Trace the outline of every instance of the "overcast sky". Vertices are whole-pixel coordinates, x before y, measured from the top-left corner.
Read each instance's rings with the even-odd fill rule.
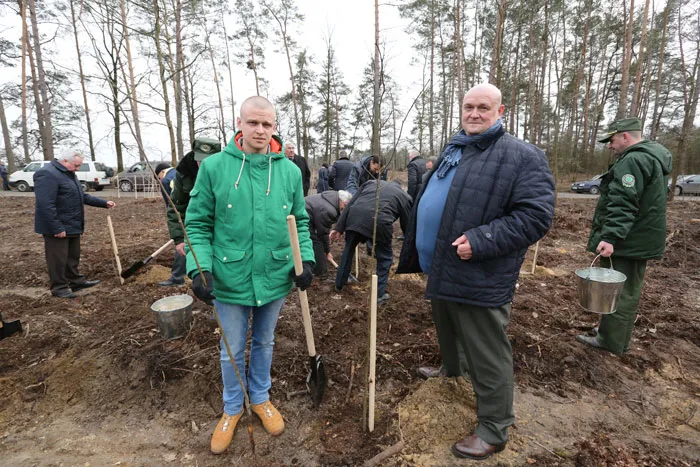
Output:
[[[374,50],[374,1],[349,1],[295,0],[299,10],[305,17],[303,24],[292,34],[300,49],[306,48],[314,57],[317,69],[322,63],[326,50],[326,42],[329,35],[336,52],[337,63],[352,94],[349,99],[354,100],[357,86]],[[409,35],[405,32],[408,22],[400,17],[396,6],[380,6],[380,21],[381,39],[385,44],[385,58],[387,69],[401,89],[401,109],[406,111],[419,87],[420,71],[410,65],[413,52]],[[272,42],[277,35],[272,22],[268,28],[268,40],[265,52],[265,67],[260,73],[270,84],[270,97],[274,99],[289,91],[289,75],[286,57],[274,51],[280,46]],[[116,167],[116,158],[112,133],[113,124],[104,104],[96,95],[89,97],[96,144],[96,159]],[[144,119],[143,140],[150,159],[169,160],[169,142],[162,116],[150,115],[145,107],[140,107]],[[62,66],[76,70],[75,90],[68,98],[82,107],[82,97],[77,79],[77,62],[71,30],[57,34],[56,45],[47,43],[46,48],[61,51],[52,58]],[[237,116],[240,103],[247,97],[256,94],[253,73],[241,66],[235,66],[233,77]],[[19,17],[9,13],[8,7],[1,7],[0,34],[9,41],[19,37]],[[124,153],[124,163],[126,167],[137,161],[138,155],[128,126],[123,124],[122,133],[125,143],[130,149]],[[20,82],[20,65],[10,69],[0,70],[0,85],[5,82]],[[84,56],[83,65],[88,73],[98,74],[93,58]],[[221,85],[225,98],[229,96],[227,69],[218,70],[225,78]],[[84,55],[90,52],[90,43],[82,31],[81,46]],[[216,101],[214,83],[210,82],[205,94],[212,102]],[[9,120],[17,118],[21,111],[17,107],[6,109]],[[41,30],[42,35],[52,36],[54,25],[48,24]],[[136,64],[137,74],[146,70],[147,63]],[[227,25],[229,35],[236,28],[236,24],[230,20]],[[147,100],[148,90],[141,86],[138,92]],[[209,60],[202,56],[200,66],[209,67]],[[162,99],[155,96],[157,106],[162,108]],[[85,131],[85,145],[80,150],[87,151],[87,135]],[[225,109],[225,116],[230,117],[230,109]],[[85,122],[75,122],[85,129]],[[33,158],[41,159],[41,154],[37,153]],[[226,134],[230,138],[233,128]]]

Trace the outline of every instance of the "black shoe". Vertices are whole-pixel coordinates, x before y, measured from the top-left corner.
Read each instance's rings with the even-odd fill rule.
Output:
[[[52,291],[52,295],[58,298],[63,298],[70,299],[78,297],[79,296],[74,293],[68,289],[61,289],[63,290]]]
[[[338,293],[342,292],[343,287],[340,287],[334,286],[334,291]]]
[[[444,366],[436,367],[425,366],[417,368],[418,375],[425,379],[437,377],[448,377],[447,371]]]
[[[82,283],[71,285],[71,288],[73,292],[98,285],[100,282],[100,280],[94,280],[92,281],[86,281]]]
[[[174,280],[171,277],[170,279],[163,281],[158,282],[157,285],[163,287],[183,286],[185,283],[184,279],[180,281]]]
[[[578,335],[577,334],[576,339],[576,340],[580,342],[596,348],[603,349],[604,349],[603,345],[599,342],[596,336]]]
[[[452,453],[459,458],[466,458],[476,460],[483,460],[489,457],[493,454],[503,451],[506,445],[505,443],[492,445],[484,441],[476,435],[473,434],[456,443],[452,447]]]

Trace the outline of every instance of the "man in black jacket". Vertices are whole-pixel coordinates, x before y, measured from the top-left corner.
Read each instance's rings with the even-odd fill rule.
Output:
[[[295,155],[295,145],[291,142],[287,142],[285,146],[284,152],[286,157],[294,162],[298,166],[300,170],[302,175],[302,179],[303,189],[304,196],[307,196],[310,186],[311,172],[308,166],[307,162],[305,158],[299,155]]]
[[[398,180],[390,182],[372,180],[363,184],[343,212],[330,235],[330,240],[336,240],[345,231],[345,246],[336,277],[336,289],[341,290],[347,282],[349,277],[356,246],[361,243],[372,239],[373,234],[377,188],[380,192],[376,236],[373,252],[377,260],[378,292],[378,304],[382,304],[388,301],[390,297],[386,290],[390,268],[393,262],[392,240],[393,234],[393,223],[399,218],[402,232],[405,232],[410,214],[412,201],[406,192],[402,189]]]
[[[339,157],[332,165],[329,172],[329,185],[331,189],[337,190],[346,190],[348,180],[354,164],[349,160],[345,150],[340,150]]]
[[[74,298],[78,296],[73,292],[97,285],[99,280],[88,280],[79,272],[80,248],[80,237],[84,230],[84,204],[106,208],[116,207],[114,202],[91,196],[83,191],[74,171],[82,166],[83,156],[77,152],[70,152],[62,157],[53,161],[37,171],[33,176],[35,188],[35,232],[44,236],[45,253],[52,295],[61,298]]]
[[[420,155],[418,151],[413,150],[409,154],[409,162],[407,167],[408,177],[408,193],[414,200],[420,190],[422,183],[423,176],[426,172],[426,160]]]
[[[388,167],[383,170],[380,175],[381,168],[385,165],[379,156],[363,156],[361,160],[354,165],[350,174],[347,185],[347,190],[354,196],[362,185],[369,180],[375,180],[380,177],[383,181],[387,179]]]
[[[464,351],[470,380],[477,396],[478,425],[473,433],[453,445],[452,452],[456,457],[482,460],[504,449],[508,439],[508,427],[514,423],[512,349],[506,333],[516,281],[527,249],[544,235],[551,226],[554,210],[554,181],[544,152],[506,133],[500,119],[504,109],[499,89],[490,84],[479,84],[464,96],[462,112],[462,129],[447,144],[417,197],[411,223],[406,234],[396,273],[424,272],[428,275],[426,298],[430,299],[443,363],[449,375],[456,376],[460,373],[458,342]]]
[[[328,274],[327,262],[333,259],[330,250],[329,233],[332,227],[345,207],[350,201],[352,197],[350,193],[344,190],[336,191],[331,190],[318,194],[305,197],[306,210],[309,215],[309,229],[314,251],[315,259],[315,265],[314,274],[321,279],[325,279]]]

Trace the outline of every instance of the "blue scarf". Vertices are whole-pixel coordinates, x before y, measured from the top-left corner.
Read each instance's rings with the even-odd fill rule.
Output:
[[[454,136],[453,136],[446,146],[443,152],[445,156],[435,174],[438,178],[444,178],[451,168],[458,165],[461,158],[463,148],[469,144],[477,144],[494,136],[502,127],[502,123],[499,118],[492,126],[482,133],[474,135],[467,135],[463,128]]]

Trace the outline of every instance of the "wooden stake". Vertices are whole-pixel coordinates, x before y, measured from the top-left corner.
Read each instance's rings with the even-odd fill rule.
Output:
[[[376,329],[377,297],[378,277],[373,273],[371,283],[371,297],[370,320],[370,337],[369,360],[369,379],[368,383],[369,391],[369,402],[368,425],[369,433],[373,432],[374,428],[375,395],[376,385]]]
[[[117,267],[117,271],[121,286],[124,284],[124,280],[121,276],[122,269],[118,253],[118,250],[112,223],[111,217],[109,214],[107,218],[109,232],[111,239],[112,247],[115,257]]]
[[[538,253],[539,245],[539,243],[541,242],[537,241],[535,247],[534,255],[533,260],[531,271],[531,274],[535,274],[536,270],[536,265]]]

